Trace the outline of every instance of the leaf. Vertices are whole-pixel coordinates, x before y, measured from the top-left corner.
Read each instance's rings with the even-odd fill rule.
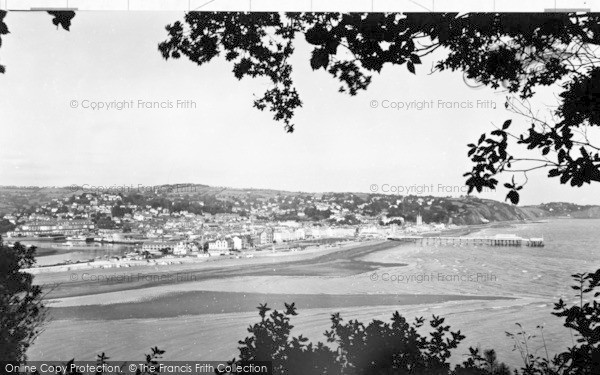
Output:
[[[54,25],[58,26],[60,25],[65,30],[69,31],[70,25],[71,25],[71,21],[75,16],[75,12],[73,11],[48,11],[48,13],[54,17],[52,21]]]
[[[507,195],[505,200],[510,200],[512,204],[517,205],[519,202],[519,193],[515,190],[511,190]]]
[[[315,49],[310,60],[310,64],[313,70],[316,70],[322,67],[322,68],[326,69],[327,66],[329,62],[329,54],[323,49]]]
[[[502,128],[504,130],[506,130],[510,125],[512,121],[513,120],[506,120],[503,125]]]
[[[306,31],[305,36],[306,41],[311,44],[314,45],[319,45],[323,44],[327,40],[328,34],[327,30],[326,30],[320,25],[316,25],[316,26]]]
[[[415,70],[414,63],[412,61],[408,61],[407,63],[407,67],[410,72],[414,74],[415,74]]]
[[[0,34],[8,34],[9,32],[7,25],[2,21],[0,21]]]
[[[410,57],[411,62],[415,64],[421,64],[421,61],[419,56],[415,54],[411,54]]]
[[[337,49],[339,45],[339,41],[335,40],[336,39],[331,39],[326,42],[326,44],[325,48],[328,53],[332,55],[334,55],[337,53]]]

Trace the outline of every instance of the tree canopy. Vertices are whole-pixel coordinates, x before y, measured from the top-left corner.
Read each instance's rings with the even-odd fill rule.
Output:
[[[598,148],[589,141],[587,130],[599,125],[600,63],[596,49],[600,44],[600,17],[596,14],[554,13],[539,14],[455,13],[348,13],[231,13],[189,12],[184,19],[167,26],[168,38],[158,46],[165,59],[185,57],[201,66],[222,55],[233,64],[233,75],[239,79],[246,77],[268,77],[273,85],[253,103],[256,108],[273,112],[274,120],[283,122],[286,132],[294,132],[293,116],[303,104],[294,83],[289,57],[294,53],[296,37],[303,37],[312,47],[309,63],[313,70],[323,69],[340,82],[339,92],[355,95],[368,88],[373,78],[386,65],[405,65],[409,73],[416,73],[423,58],[438,50],[441,57],[433,65],[432,71],[461,71],[467,80],[496,89],[504,89],[507,93],[506,107],[522,118],[527,127],[517,128],[510,119],[489,134],[482,134],[478,142],[469,144],[468,155],[473,163],[473,169],[464,175],[470,192],[498,186],[497,176],[503,173],[526,173],[532,170],[546,168],[550,177],[559,177],[561,183],[576,186],[600,181]],[[550,122],[539,117],[527,104],[539,86],[560,85],[559,101]],[[514,174],[512,182],[503,185],[508,189],[507,199],[517,205],[522,184],[514,182]],[[519,157],[512,151],[520,144],[536,157]]]
[[[3,245],[1,237],[0,239],[0,288],[0,357],[1,361],[21,362],[26,359],[26,351],[37,335],[44,320],[46,311],[42,301],[42,290],[40,286],[33,284],[33,275],[23,271],[35,263],[35,247],[26,247],[18,242],[11,247]]]

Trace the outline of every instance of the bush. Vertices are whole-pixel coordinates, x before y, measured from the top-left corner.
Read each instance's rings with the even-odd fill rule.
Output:
[[[42,302],[42,292],[40,287],[33,284],[33,275],[22,271],[34,264],[35,247],[28,248],[17,242],[13,247],[4,246],[0,237],[0,361],[21,362],[26,361],[26,351],[37,335],[44,320],[46,311]]]
[[[295,304],[285,304],[286,310],[282,312],[275,310],[268,314],[271,309],[265,304],[258,307],[261,321],[247,328],[252,335],[239,342],[241,346],[239,359],[232,362],[238,364],[249,361],[272,361],[274,374],[300,375],[311,374],[418,374],[426,375],[457,374],[507,374],[497,369],[507,370],[506,365],[498,365],[492,351],[487,352],[488,358],[476,357],[478,351],[473,349],[471,359],[453,370],[448,362],[452,351],[465,337],[458,331],[452,331],[449,325],[444,325],[445,319],[434,315],[428,323],[422,318],[416,318],[414,322],[410,323],[396,311],[393,315],[390,324],[376,319],[366,325],[356,320],[349,320],[346,324],[338,313],[331,315],[331,330],[325,332],[328,345],[321,342],[316,344],[308,343],[308,339],[302,336],[292,337],[291,332],[293,327],[290,323],[291,317],[297,315]],[[427,336],[421,334],[419,330],[427,324],[430,330]]]

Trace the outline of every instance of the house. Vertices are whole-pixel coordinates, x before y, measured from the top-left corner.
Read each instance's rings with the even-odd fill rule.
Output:
[[[236,236],[231,239],[232,243],[232,248],[235,250],[242,250],[243,246],[242,247],[242,242],[243,242],[241,238],[237,236]]]
[[[255,246],[259,245],[272,244],[274,240],[273,231],[270,229],[266,229],[257,233],[254,239],[254,244]]]
[[[208,242],[208,253],[211,255],[217,255],[224,254],[228,253],[229,247],[226,239],[217,239],[217,240]]]
[[[299,228],[295,230],[294,237],[298,240],[302,240],[306,238],[306,232],[303,228]]]
[[[247,249],[253,246],[252,240],[250,236],[246,235],[242,236],[241,237],[242,245],[242,249]]]
[[[173,254],[176,255],[186,255],[188,252],[188,245],[183,242],[178,242],[173,248]]]

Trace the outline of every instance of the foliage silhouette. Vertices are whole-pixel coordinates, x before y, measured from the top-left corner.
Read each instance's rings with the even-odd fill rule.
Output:
[[[425,319],[419,318],[410,323],[396,311],[393,315],[391,324],[375,320],[366,325],[354,319],[345,323],[338,312],[331,315],[331,330],[325,332],[327,343],[308,343],[308,339],[302,336],[291,337],[291,316],[297,315],[295,304],[285,304],[286,311],[271,310],[266,304],[261,304],[258,308],[261,320],[247,329],[252,335],[239,342],[240,357],[229,362],[233,364],[240,364],[249,361],[262,361],[273,360],[273,374],[439,374],[505,374],[496,369],[506,369],[506,365],[499,365],[495,359],[477,357],[478,350],[473,350],[471,360],[452,370],[448,361],[452,351],[465,337],[458,331],[451,331],[449,326],[444,324],[444,318],[433,316],[427,325],[432,329],[426,337],[420,333],[426,324]]]
[[[504,88],[508,94],[506,107],[526,119],[532,126],[524,131],[509,132],[510,120],[489,135],[483,133],[477,144],[468,145],[473,168],[465,176],[469,191],[496,188],[498,180],[494,177],[506,173],[525,173],[538,169],[548,169],[548,177],[560,177],[560,182],[576,186],[600,181],[600,148],[591,144],[586,129],[600,125],[600,56],[594,51],[600,43],[600,18],[599,14],[554,13],[550,14],[446,13],[387,14],[379,13],[228,13],[192,12],[186,14],[183,22],[179,21],[167,26],[168,39],[158,45],[164,59],[185,57],[201,66],[221,54],[233,64],[234,77],[268,77],[273,85],[253,103],[256,108],[273,112],[275,121],[282,121],[287,132],[294,132],[293,115],[303,104],[293,82],[290,59],[298,33],[313,47],[309,63],[313,70],[324,70],[342,83],[338,91],[354,95],[368,88],[375,73],[380,73],[385,65],[405,65],[408,71],[414,74],[423,58],[436,52],[432,71],[462,71],[466,80],[495,89]],[[527,106],[537,87],[562,84],[558,107],[553,114],[559,119],[546,122]],[[510,139],[540,156],[523,158],[509,152]],[[525,183],[517,184],[513,182],[504,186],[509,190],[506,198],[516,205],[519,200],[519,192]]]
[[[35,263],[35,247],[26,247],[19,243],[15,243],[13,247],[5,246],[0,238],[0,290],[0,360],[14,362],[21,362],[26,360],[26,350],[39,333],[46,315],[46,310],[42,301],[42,290],[40,286],[33,284],[33,275],[22,271]]]

